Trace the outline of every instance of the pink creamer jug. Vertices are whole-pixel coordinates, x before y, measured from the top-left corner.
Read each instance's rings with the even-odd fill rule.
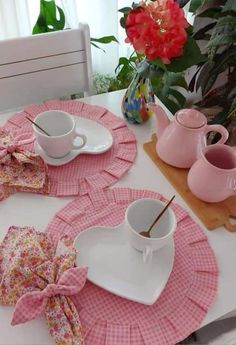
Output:
[[[195,162],[189,171],[187,179],[189,188],[194,195],[200,199],[207,202],[220,202],[231,196],[236,195],[236,149],[226,145],[220,144],[214,144],[216,145],[211,145],[205,148],[202,153],[200,158]]]
[[[167,115],[162,108],[154,103],[149,103],[149,104],[156,116],[156,121],[157,127],[156,131],[158,140],[156,146],[157,153],[163,161],[173,166],[181,168],[190,168],[194,162],[198,159],[202,151],[207,145],[207,134],[212,131],[219,132],[221,137],[218,143],[225,143],[228,138],[229,133],[222,125],[207,125],[207,119],[202,113],[194,109],[183,109],[178,111],[175,115],[173,121],[170,121]]]

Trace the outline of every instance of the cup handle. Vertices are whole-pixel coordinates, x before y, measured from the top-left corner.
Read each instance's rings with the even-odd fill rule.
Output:
[[[147,245],[147,247],[146,245],[143,251],[143,261],[146,265],[147,264],[151,263],[153,254],[153,250],[152,250],[151,246]]]
[[[207,124],[206,129],[205,135],[206,134],[212,131],[213,131],[217,132],[221,134],[221,138],[220,139],[217,143],[218,144],[224,144],[227,140],[229,136],[229,133],[226,128],[221,125],[208,125]]]
[[[71,148],[75,149],[79,149],[83,147],[86,143],[87,141],[87,137],[85,135],[81,134],[80,134],[77,132],[76,131],[75,138],[78,137],[80,137],[82,140],[82,144],[73,144],[73,147]]]

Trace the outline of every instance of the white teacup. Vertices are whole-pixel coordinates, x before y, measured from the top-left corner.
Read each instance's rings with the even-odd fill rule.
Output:
[[[50,110],[38,114],[34,120],[34,122],[38,125],[49,134],[49,136],[42,131],[36,126],[33,123],[33,128],[36,140],[40,146],[45,152],[49,157],[55,158],[59,158],[63,157],[69,153],[73,149],[78,149],[82,148],[85,144],[87,140],[86,135],[80,134],[76,131],[76,123],[73,117],[68,113],[63,111],[57,110]],[[76,144],[74,141],[78,136],[82,141],[80,144]]]
[[[152,260],[153,252],[161,248],[167,244],[172,240],[174,232],[176,228],[176,218],[174,213],[171,207],[167,208],[167,209],[152,229],[150,235],[152,237],[148,238],[141,235],[140,236],[140,232],[147,230],[153,222],[157,216],[163,209],[166,205],[164,202],[157,200],[149,198],[142,198],[144,199],[139,199],[130,204],[126,210],[125,217],[125,227],[128,232],[128,236],[131,246],[136,249],[143,253],[143,261],[146,263],[150,263]]]

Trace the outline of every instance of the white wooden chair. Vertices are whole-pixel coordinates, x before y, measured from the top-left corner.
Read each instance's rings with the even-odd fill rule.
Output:
[[[32,103],[38,103],[47,99],[56,98],[81,92],[91,92],[92,86],[91,46],[89,28],[87,24],[79,24],[79,28],[59,31],[0,41],[0,111],[26,105]]]

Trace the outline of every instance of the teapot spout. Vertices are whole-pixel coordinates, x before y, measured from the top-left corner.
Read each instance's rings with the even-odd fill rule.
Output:
[[[148,104],[156,116],[156,133],[158,138],[160,138],[163,132],[167,127],[170,123],[170,121],[167,115],[161,106],[158,105],[154,103],[150,103]]]

